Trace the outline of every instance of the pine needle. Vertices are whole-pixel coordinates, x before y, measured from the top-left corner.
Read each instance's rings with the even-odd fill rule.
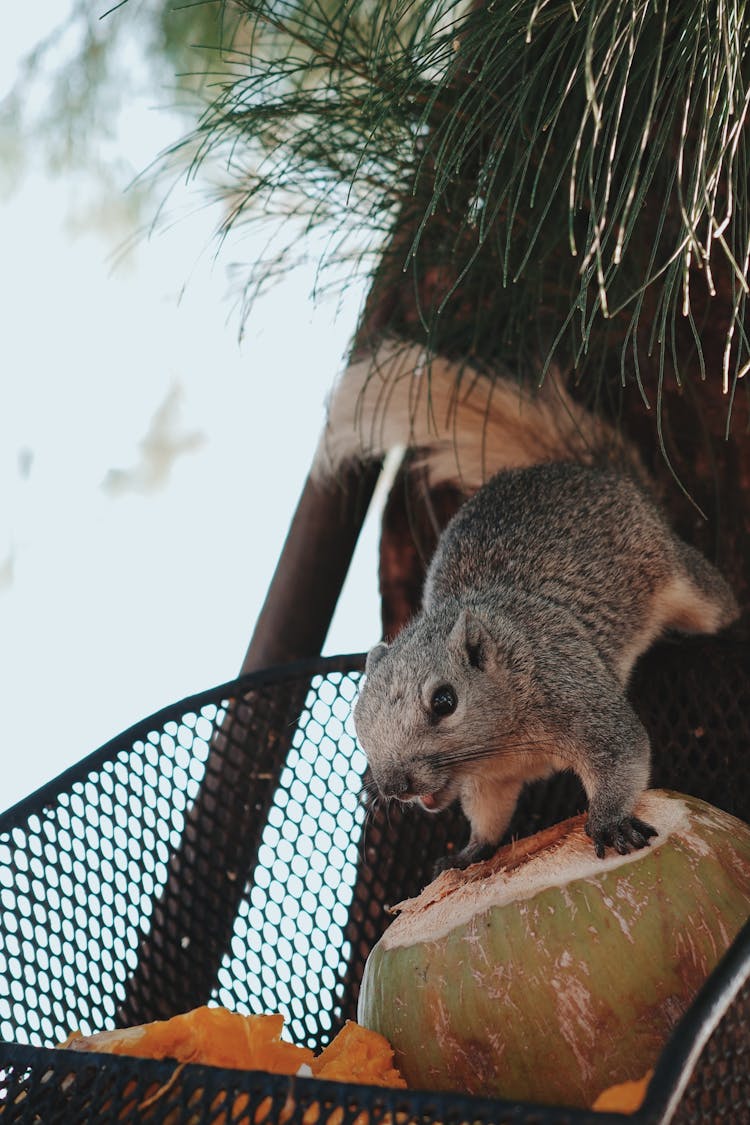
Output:
[[[750,347],[744,327],[750,260],[747,123],[750,106],[750,25],[743,0],[487,0],[237,0],[234,39],[223,48],[229,75],[219,76],[212,103],[179,155],[190,151],[193,170],[210,155],[224,167],[222,190],[230,201],[224,231],[269,215],[332,231],[321,267],[322,275],[341,253],[356,274],[382,272],[381,253],[391,244],[397,269],[410,271],[427,346],[468,351],[474,347],[518,368],[554,360],[592,382],[592,398],[609,371],[618,385],[636,384],[644,400],[661,404],[665,377],[718,379],[729,408],[737,383],[750,369]],[[717,294],[730,302],[719,371],[707,365],[696,324]],[[293,260],[294,244],[274,256],[274,272]],[[460,304],[475,310],[459,331],[454,313]],[[449,279],[435,290],[430,277]]]

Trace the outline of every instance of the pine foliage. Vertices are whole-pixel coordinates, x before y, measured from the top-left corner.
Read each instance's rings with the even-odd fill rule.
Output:
[[[605,366],[618,372],[618,382],[637,381],[646,400],[657,399],[665,373],[718,380],[729,403],[750,362],[745,322],[750,252],[748,189],[748,16],[739,0],[312,0],[233,0],[239,31],[225,50],[212,101],[190,143],[195,162],[219,155],[229,200],[226,228],[270,213],[330,232],[325,261],[349,256],[352,270],[384,270],[379,256],[388,246],[393,270],[412,278],[424,339],[446,351],[480,349],[522,366],[530,356],[552,356],[590,380],[595,395]],[[726,302],[719,348],[707,368],[702,339],[716,293]],[[458,340],[455,311],[461,300],[473,308]],[[278,253],[281,269],[293,250],[299,228],[292,223],[293,235]]]

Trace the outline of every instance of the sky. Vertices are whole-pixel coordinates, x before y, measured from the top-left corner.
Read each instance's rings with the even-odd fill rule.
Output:
[[[330,384],[341,368],[363,295],[362,285],[350,284],[343,302],[312,303],[313,267],[298,270],[256,303],[243,335],[229,268],[260,253],[257,242],[237,239],[216,255],[215,214],[198,207],[152,237],[86,222],[95,209],[76,171],[52,177],[41,160],[31,164],[0,200],[0,386],[0,715],[0,812],[137,720],[181,697],[231,678],[238,672],[315,448]],[[323,652],[359,652],[378,640],[376,557],[377,515],[366,527]],[[109,202],[116,211],[131,181],[185,125],[146,102],[131,107],[110,145],[122,166],[122,183],[112,187]],[[20,54],[59,18],[59,4],[44,0],[31,9],[0,17],[0,96],[9,87]]]

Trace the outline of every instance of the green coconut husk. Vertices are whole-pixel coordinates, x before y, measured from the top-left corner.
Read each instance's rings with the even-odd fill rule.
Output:
[[[416,899],[405,904],[367,959],[359,1000],[358,1021],[388,1037],[408,1085],[561,1105],[588,1106],[608,1086],[640,1078],[655,1065],[669,1034],[750,914],[750,827],[695,798],[653,790],[644,796],[638,811],[660,830],[650,847],[625,855],[596,859],[581,816],[502,850],[493,859],[460,872],[445,872]]]

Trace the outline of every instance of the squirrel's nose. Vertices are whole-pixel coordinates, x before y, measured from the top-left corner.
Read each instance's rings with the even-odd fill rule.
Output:
[[[382,797],[406,800],[414,795],[414,780],[411,771],[393,763],[385,763],[379,762],[375,766],[371,764],[372,776]]]
[[[405,774],[402,780],[402,789],[398,796],[403,799],[415,796],[415,785],[414,780],[411,774]]]
[[[414,779],[411,773],[399,770],[400,771],[392,771],[387,778],[387,785],[381,787],[386,796],[394,797],[401,800],[407,800],[415,796],[415,784]]]

